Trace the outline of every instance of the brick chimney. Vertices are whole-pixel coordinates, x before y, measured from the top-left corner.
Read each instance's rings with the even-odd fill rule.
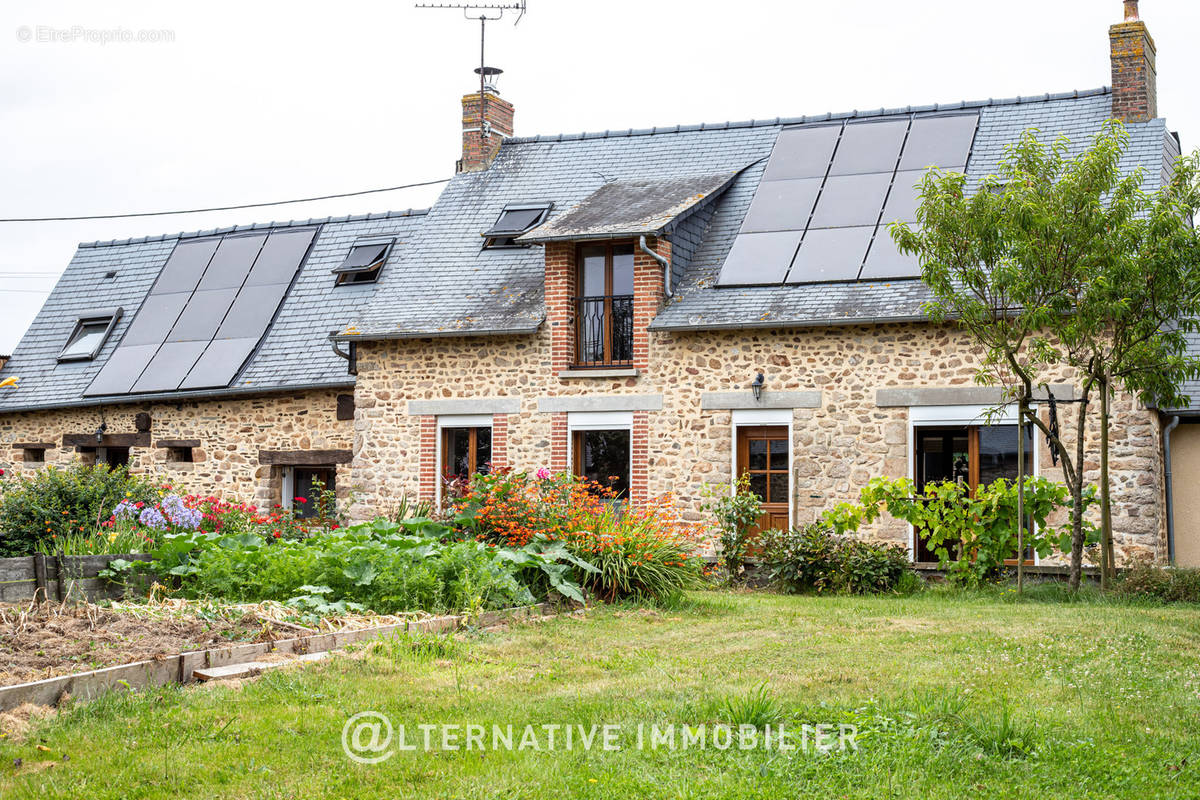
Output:
[[[1145,23],[1140,20],[1137,0],[1124,0],[1125,18],[1123,22],[1110,27],[1112,78],[1112,112],[1114,118],[1124,123],[1144,122],[1157,117],[1156,47]]]
[[[503,140],[513,135],[514,106],[501,98],[497,90],[490,85],[485,87],[482,94],[483,106],[483,128],[481,132],[481,92],[476,92],[462,96],[462,157],[458,167],[458,172],[473,172],[487,169],[495,157]]]

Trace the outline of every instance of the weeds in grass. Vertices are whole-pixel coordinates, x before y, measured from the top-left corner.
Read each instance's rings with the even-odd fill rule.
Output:
[[[450,633],[443,634],[403,632],[384,637],[372,643],[369,648],[371,655],[381,656],[396,662],[411,661],[425,663],[437,660],[454,660],[462,657],[469,651],[466,642]]]
[[[1037,728],[1021,722],[1012,715],[1006,702],[997,716],[982,719],[977,722],[963,721],[963,729],[973,744],[986,754],[1005,759],[1022,759],[1036,756],[1044,743],[1044,736]]]
[[[732,726],[750,725],[760,729],[768,725],[776,725],[785,715],[782,706],[768,691],[764,683],[746,694],[725,696],[720,705],[720,720]]]

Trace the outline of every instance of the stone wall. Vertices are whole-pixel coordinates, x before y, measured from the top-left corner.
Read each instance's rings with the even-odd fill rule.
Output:
[[[121,405],[0,414],[0,467],[17,471],[34,470],[49,464],[67,466],[80,458],[87,460],[92,456],[63,445],[63,434],[93,434],[104,421],[108,437],[136,433],[135,415],[142,412],[150,414],[149,446],[133,446],[130,451],[130,470],[153,474],[183,490],[268,505],[280,502],[279,468],[259,463],[259,450],[349,450],[353,434],[353,421],[336,419],[337,395],[348,389],[294,393],[275,393],[246,398]],[[198,440],[199,446],[192,449],[193,462],[169,462],[167,448],[155,446],[161,441]],[[44,452],[44,463],[25,463],[25,451],[12,445],[32,443],[55,444]],[[338,467],[338,492],[344,494],[349,490],[349,464]]]
[[[701,396],[707,392],[744,392],[760,369],[766,376],[765,400],[773,393],[820,390],[819,407],[793,409],[793,522],[806,523],[836,502],[855,499],[859,488],[873,475],[908,476],[909,408],[876,406],[877,389],[912,387],[972,387],[978,352],[958,330],[923,323],[836,328],[652,334],[648,362],[637,377],[597,378],[559,377],[547,325],[539,335],[522,337],[452,338],[360,343],[352,481],[363,502],[356,509],[360,517],[392,502],[398,493],[418,495],[422,426],[436,425],[432,416],[409,416],[407,401],[506,396],[520,399],[519,413],[506,414],[508,465],[522,471],[561,466],[565,450],[565,414],[538,412],[539,397],[662,394],[663,410],[647,412],[648,458],[646,483],[650,496],[673,492],[687,505],[691,519],[701,520],[699,508],[705,484],[728,484],[733,471],[733,413],[729,410],[701,410]],[[1117,550],[1125,556],[1157,556],[1165,551],[1158,417],[1119,396],[1113,408],[1112,452]],[[906,525],[883,521],[866,534],[907,543]],[[1042,445],[1041,473],[1061,480]],[[1059,417],[1065,432],[1071,428],[1073,408],[1063,406]],[[1094,459],[1086,464],[1090,479],[1098,476]],[[1047,381],[1064,381],[1064,375],[1047,375]]]

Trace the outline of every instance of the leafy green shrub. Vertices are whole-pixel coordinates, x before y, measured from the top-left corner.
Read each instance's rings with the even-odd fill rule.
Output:
[[[1017,483],[1001,479],[980,487],[973,496],[968,487],[956,482],[927,484],[924,495],[917,495],[913,482],[908,479],[874,478],[861,490],[859,504],[843,503],[822,515],[822,522],[839,534],[856,531],[862,524],[875,521],[885,508],[892,517],[908,522],[925,537],[951,582],[977,587],[997,574],[1005,561],[1016,556],[1018,549]],[[1046,522],[1055,511],[1069,510],[1071,502],[1067,487],[1041,477],[1026,477],[1025,482],[1025,513],[1033,523],[1033,530],[1026,530],[1023,543],[1044,557],[1056,547],[1068,553],[1072,544],[1069,520],[1057,529]],[[1095,540],[1096,528],[1085,523],[1089,539]],[[1084,494],[1088,505],[1095,499],[1093,488]]]
[[[113,509],[123,500],[146,503],[156,502],[164,490],[148,477],[130,474],[125,467],[77,464],[67,468],[50,466],[31,474],[6,477],[0,485],[0,557],[30,555],[40,547],[54,551],[54,540],[93,532],[112,515]]]
[[[1200,568],[1160,567],[1144,563],[1138,563],[1121,576],[1116,583],[1115,588],[1118,593],[1130,597],[1150,598],[1168,602],[1179,602],[1200,603]]]
[[[772,581],[790,591],[840,592],[858,594],[894,591],[908,571],[908,554],[903,548],[890,544],[868,542],[836,535],[828,528],[817,522],[806,526],[785,531],[767,531],[761,537],[761,555],[763,566]]]
[[[758,495],[750,489],[749,474],[744,473],[734,482],[732,494],[723,493],[724,485],[717,490],[705,486],[706,499],[702,506],[702,510],[713,515],[719,532],[721,547],[721,561],[730,579],[735,581],[742,574],[751,538],[750,533],[762,513],[762,503]]]
[[[367,608],[381,613],[420,610],[436,613],[501,608],[534,602],[530,584],[538,588],[538,581],[528,577],[531,572],[541,577],[544,585],[573,598],[582,599],[580,588],[572,579],[571,567],[593,568],[565,552],[565,547],[534,543],[519,552],[474,541],[447,541],[448,526],[428,519],[411,519],[401,523],[386,520],[317,534],[301,540],[276,539],[251,533],[229,534],[194,531],[165,535],[152,554],[153,560],[145,569],[177,579],[179,592],[186,597],[216,597],[235,602],[281,601],[309,614],[328,615]]]

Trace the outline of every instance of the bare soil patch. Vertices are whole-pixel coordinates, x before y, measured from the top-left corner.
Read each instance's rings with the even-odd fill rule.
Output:
[[[0,685],[12,685],[51,677],[163,657],[186,651],[218,647],[232,643],[269,641],[298,635],[295,628],[276,625],[250,614],[234,618],[207,618],[184,614],[141,616],[92,605],[62,605],[45,603],[38,606],[0,604]]]

